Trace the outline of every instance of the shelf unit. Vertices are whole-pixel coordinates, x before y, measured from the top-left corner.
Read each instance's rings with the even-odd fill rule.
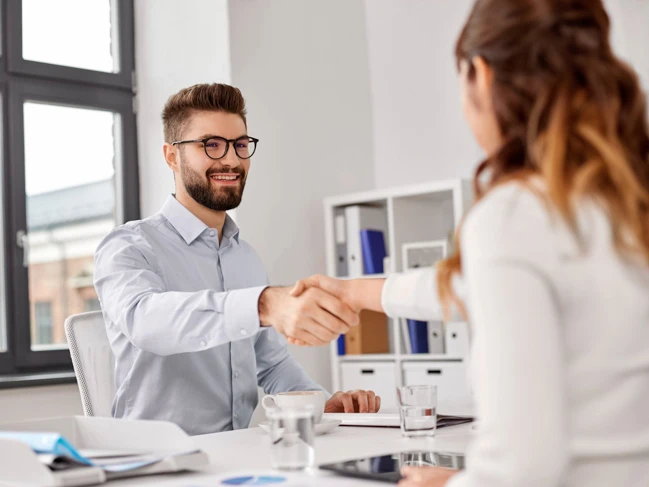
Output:
[[[460,179],[450,179],[400,187],[383,189],[331,197],[324,199],[327,275],[343,278],[384,278],[391,273],[403,271],[402,245],[407,243],[443,240],[448,241],[448,248],[452,249],[452,238],[457,227],[472,201],[471,181]],[[334,390],[353,388],[379,388],[383,393],[385,406],[389,409],[396,407],[396,387],[409,382],[406,376],[419,367],[424,371],[436,373],[453,369],[449,376],[456,377],[457,368],[465,369],[466,361],[464,355],[432,354],[416,354],[406,353],[400,321],[390,319],[388,329],[391,353],[358,355],[338,355],[336,342],[330,348]],[[336,211],[352,205],[360,205],[381,208],[385,213],[387,222],[386,249],[389,259],[385,275],[336,276],[336,250],[335,219]],[[464,379],[452,392],[445,386],[455,396],[468,394],[468,387]]]

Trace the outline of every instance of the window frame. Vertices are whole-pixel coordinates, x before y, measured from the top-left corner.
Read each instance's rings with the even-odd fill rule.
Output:
[[[136,91],[134,71],[134,11],[133,0],[111,0],[116,9],[120,69],[119,73],[107,73],[24,60],[22,56],[22,0],[8,0],[1,3],[2,27],[2,52],[0,56],[0,95],[2,99],[2,193],[4,268],[5,295],[6,311],[5,319],[7,352],[0,352],[0,389],[4,377],[16,386],[16,375],[38,375],[40,385],[44,373],[52,373],[59,378],[62,372],[73,371],[69,349],[31,350],[31,332],[28,269],[23,266],[24,250],[16,239],[19,231],[27,232],[25,173],[24,102],[34,102],[111,111],[120,115],[120,155],[121,167],[116,169],[115,179],[116,193],[116,210],[118,223],[140,218],[136,120]],[[61,141],[62,147],[73,139],[72,133],[69,141]]]

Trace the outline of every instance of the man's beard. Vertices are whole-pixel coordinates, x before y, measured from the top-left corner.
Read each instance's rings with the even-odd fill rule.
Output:
[[[240,167],[227,170],[219,170],[211,169],[207,171],[204,177],[192,169],[181,159],[180,168],[180,174],[182,182],[188,194],[198,203],[212,210],[219,211],[227,211],[238,207],[241,201],[246,180],[246,172]],[[218,188],[213,187],[210,176],[214,174],[234,174],[238,175],[239,186],[224,187]]]

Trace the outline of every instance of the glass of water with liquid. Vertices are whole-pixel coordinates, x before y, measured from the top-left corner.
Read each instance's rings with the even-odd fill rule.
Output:
[[[402,434],[407,437],[429,437],[434,436],[436,430],[437,416],[437,386],[433,385],[414,385],[400,387],[397,391],[400,413],[400,421]]]
[[[314,427],[314,414],[313,407],[309,406],[286,408],[273,408],[266,411],[269,424],[271,445],[270,444],[271,463],[273,468],[283,470],[300,470],[313,467],[315,462],[314,441],[315,432]]]

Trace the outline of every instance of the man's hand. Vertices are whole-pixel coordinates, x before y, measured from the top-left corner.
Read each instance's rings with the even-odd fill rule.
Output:
[[[453,476],[459,472],[451,469],[436,467],[403,467],[401,473],[404,479],[399,482],[398,487],[444,487]]]
[[[325,413],[352,413],[356,412],[363,413],[375,413],[379,411],[381,404],[381,398],[372,391],[356,390],[357,391],[340,392],[336,392],[325,405]]]
[[[359,315],[337,298],[319,288],[309,288],[297,297],[289,295],[289,288],[269,287],[262,292],[259,301],[259,315],[262,326],[272,326],[283,335],[300,341],[300,345],[324,345],[338,338],[340,334],[345,333],[353,326],[359,325]]]

